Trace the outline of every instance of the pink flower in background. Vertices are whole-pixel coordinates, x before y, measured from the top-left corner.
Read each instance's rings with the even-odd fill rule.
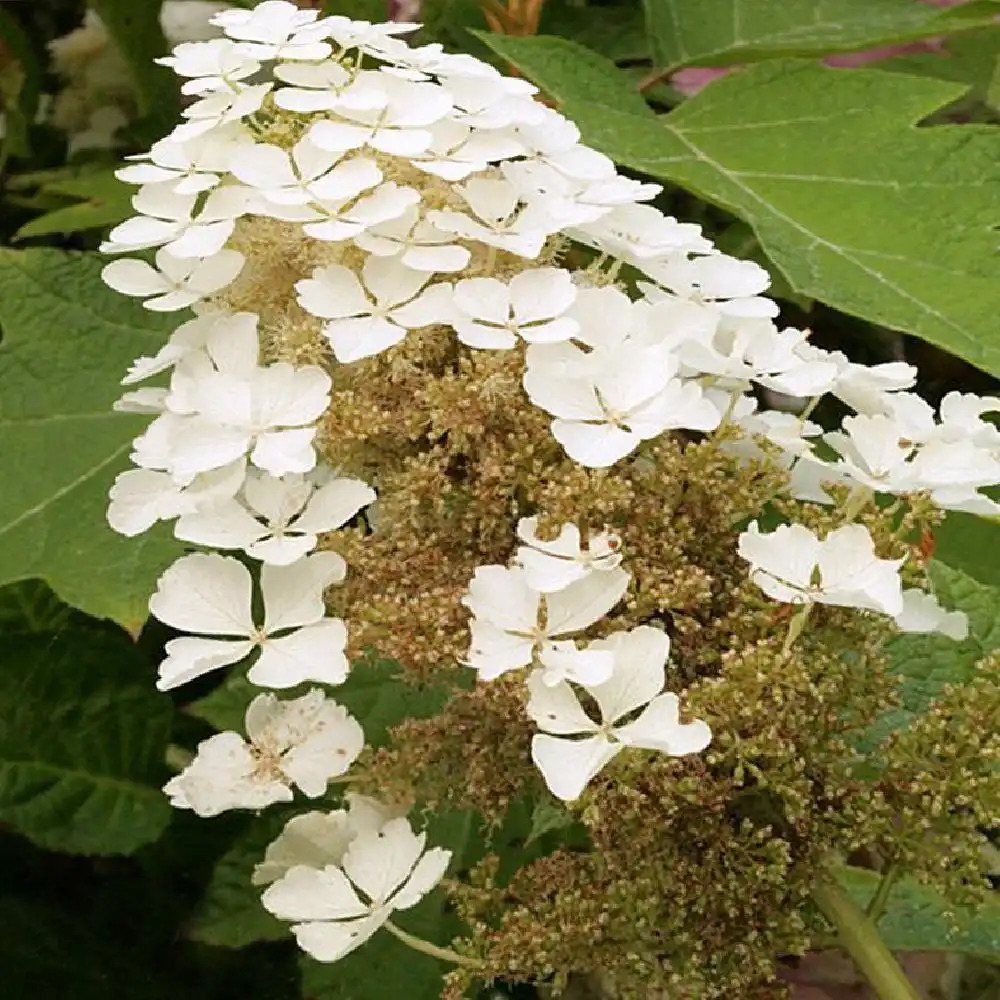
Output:
[[[829,56],[822,60],[825,65],[837,68],[853,68],[877,62],[894,56],[926,52],[944,52],[942,37],[933,37],[902,45],[879,47],[858,52],[842,53]],[[711,82],[740,68],[739,64],[725,67],[689,67],[681,69],[671,76],[670,84],[685,97],[693,96]],[[945,7],[956,6],[968,0],[917,0],[926,4]]]

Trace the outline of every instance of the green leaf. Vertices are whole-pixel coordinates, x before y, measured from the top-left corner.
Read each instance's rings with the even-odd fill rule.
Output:
[[[502,35],[484,31],[473,31],[474,35],[499,55],[526,73],[547,94],[561,100],[569,98],[583,106],[591,103],[601,106],[606,115],[622,111],[655,123],[655,117],[640,94],[630,86],[629,78],[609,59],[566,39],[550,36],[518,37]]]
[[[262,905],[260,899],[263,888],[252,884],[251,879],[254,867],[263,860],[268,845],[278,836],[293,813],[286,809],[273,809],[254,819],[247,831],[236,839],[232,846],[217,862],[201,899],[186,929],[190,938],[205,944],[233,948],[241,948],[258,941],[278,940],[289,936],[289,925],[272,916]]]
[[[540,31],[541,35],[554,35],[563,37],[613,60],[649,60],[649,45],[646,35],[644,15],[640,4],[631,3],[579,5],[568,0],[547,0],[543,9]]]
[[[179,86],[176,76],[167,68],[156,64],[155,60],[167,54],[167,44],[160,25],[160,3],[147,0],[90,0],[90,5],[99,15],[127,64],[136,90],[140,112],[148,121],[149,136],[152,140],[165,133],[177,115],[179,103]]]
[[[978,101],[996,108],[997,104],[992,91],[995,85],[998,58],[1000,54],[1000,26],[994,26],[949,38],[944,45],[944,51],[926,51],[899,55],[879,62],[878,70],[932,77],[964,84],[971,88],[964,101]]]
[[[64,600],[96,616],[109,617],[134,627],[146,618],[146,602],[157,575],[180,549],[162,528],[130,540],[118,536],[105,524],[106,494],[115,474],[126,466],[131,440],[149,420],[111,412],[121,375],[135,356],[155,353],[178,318],[153,313],[105,287],[98,276],[105,262],[95,255],[66,254],[55,250],[0,250],[0,431],[0,466],[4,481],[0,496],[0,584],[31,577],[43,577]]]
[[[402,679],[399,666],[395,661],[366,658],[355,662],[347,681],[340,686],[328,688],[328,695],[347,708],[363,727],[367,744],[375,748],[388,743],[388,730],[405,719],[430,716],[440,709],[447,697],[449,691],[441,685],[413,685]],[[188,707],[190,714],[202,719],[219,730],[243,730],[246,708],[260,690],[249,683],[242,674],[232,673],[218,688]],[[286,693],[289,698],[304,693],[315,684],[305,684]]]
[[[969,637],[960,643],[942,636],[914,635],[898,635],[885,646],[893,668],[903,679],[900,691],[902,706],[879,720],[869,737],[874,743],[892,731],[905,727],[914,717],[924,713],[931,702],[940,697],[946,685],[966,683],[973,678],[975,665],[1000,646],[1000,589],[985,585],[961,571],[937,562],[931,562],[931,577],[936,595],[945,608],[963,610],[969,617]]]
[[[908,0],[781,0],[780,4],[761,0],[645,0],[648,27],[656,64],[670,71],[685,65],[723,65],[777,57],[821,55],[905,42],[988,26],[1000,10],[996,2],[974,2],[949,11]]]
[[[1000,340],[995,319],[1000,310],[1000,286],[995,279],[996,237],[992,227],[1000,221],[1000,179],[994,166],[1000,157],[1000,130],[970,125],[916,128],[915,123],[960,96],[963,89],[949,82],[866,70],[843,71],[802,63],[761,64],[723,78],[660,119],[628,112],[621,102],[599,107],[596,98],[576,100],[575,92],[596,82],[580,83],[592,59],[548,61],[541,50],[518,46],[512,61],[563,103],[563,111],[580,126],[585,140],[622,164],[682,186],[749,221],[766,252],[797,292],[866,320],[919,336],[995,374],[1000,374]]]
[[[155,692],[150,670],[125,632],[62,625],[58,631],[5,636],[0,661],[0,819],[44,848],[76,853],[101,854],[129,853],[158,837],[170,820],[170,809],[160,789],[164,775],[163,760],[169,737],[171,718],[169,701]]]
[[[966,513],[950,511],[934,533],[936,548],[936,558],[950,567],[959,570],[985,584],[1000,588],[1000,561],[996,558],[1000,548],[1000,523],[994,520]]]
[[[890,950],[946,951],[977,957],[996,962],[1000,960],[1000,902],[988,902],[978,910],[957,910],[934,890],[908,878],[903,878],[894,887],[877,927]],[[838,872],[838,883],[864,909],[873,896],[880,880],[878,872],[846,866]]]
[[[133,214],[131,199],[135,189],[119,181],[111,170],[94,172],[78,178],[56,180],[41,186],[40,191],[43,195],[60,195],[79,200],[34,218],[18,229],[13,238],[19,240],[55,234],[64,234],[99,228],[118,223]]]

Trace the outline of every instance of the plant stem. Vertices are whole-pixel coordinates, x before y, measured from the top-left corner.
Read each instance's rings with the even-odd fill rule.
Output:
[[[865,977],[880,1000],[921,1000],[882,939],[873,923],[859,907],[832,881],[825,881],[813,886],[812,897],[818,908],[837,931],[839,945],[851,958],[858,969]]]
[[[894,861],[890,861],[883,871],[882,876],[876,891],[866,909],[866,915],[875,925],[884,910],[889,898],[892,889],[896,882],[899,875],[899,869]]]
[[[471,957],[462,955],[450,949],[441,947],[408,933],[400,928],[391,921],[386,921],[383,925],[386,929],[410,948],[441,960],[470,968],[485,968],[485,963]]]

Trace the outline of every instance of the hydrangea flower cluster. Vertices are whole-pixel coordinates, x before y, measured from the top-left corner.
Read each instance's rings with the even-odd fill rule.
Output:
[[[845,606],[891,617],[900,629],[962,636],[966,624],[906,575],[904,559],[884,557],[860,513],[876,494],[927,495],[943,509],[997,513],[983,488],[1000,481],[1000,432],[985,417],[1000,401],[952,393],[935,412],[911,391],[917,372],[905,362],[866,367],[810,344],[804,331],[780,328],[765,269],[718,252],[697,227],[664,215],[651,204],[660,188],[620,175],[608,158],[582,144],[576,126],[536,99],[536,88],[476,59],[402,41],[414,25],[358,22],[267,0],[251,10],[226,10],[212,19],[224,37],[179,45],[163,62],[183,78],[184,122],[118,174],[138,186],[135,216],[113,229],[103,251],[121,256],[104,269],[106,283],[157,311],[193,310],[154,357],[140,358],[122,381],[129,386],[160,376],[157,387],[129,388],[118,408],[153,416],[111,492],[109,523],[127,536],[173,520],[176,538],[206,550],[185,555],[164,573],[149,606],[154,616],[183,634],[170,640],[157,685],[165,690],[246,660],[250,684],[280,691],[306,682],[335,688],[348,678],[350,621],[329,613],[327,592],[353,572],[333,541],[348,530],[378,537],[385,494],[375,461],[369,482],[334,461],[326,427],[337,395],[374,358],[404,367],[406,343],[435,338],[455,366],[484,355],[523,356],[523,397],[509,404],[544,411],[553,438],[538,445],[584,469],[645,468],[647,443],[671,434],[698,441],[707,435],[742,462],[771,461],[785,470],[788,496],[826,507],[845,496],[840,526],[823,534],[796,523],[764,530],[748,516],[738,547],[752,585],[780,604]],[[529,509],[517,521],[510,560],[478,566],[461,601],[472,616],[467,662],[484,685],[523,669],[523,711],[536,727],[530,756],[553,795],[573,803],[618,755],[682,757],[702,752],[712,737],[705,720],[682,721],[682,704],[667,682],[670,627],[664,616],[621,630],[614,611],[635,602],[636,585],[618,529],[586,511],[554,526]],[[449,852],[426,846],[404,816],[354,796],[347,810],[307,813],[292,819],[257,871],[265,906],[292,926],[301,946],[323,962],[339,959],[432,889],[444,876]],[[289,700],[260,693],[246,711],[246,732],[212,736],[166,789],[174,805],[205,815],[325,794],[329,782],[342,779],[365,746],[360,725],[323,687]],[[855,411],[829,434],[807,416],[827,393]],[[805,398],[802,415],[759,409],[758,389]],[[284,258],[270,265],[286,284],[272,288],[254,269],[278,235]]]

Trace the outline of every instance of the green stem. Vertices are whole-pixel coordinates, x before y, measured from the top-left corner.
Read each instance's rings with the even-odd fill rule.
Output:
[[[400,928],[391,921],[386,921],[383,925],[388,931],[409,947],[415,950],[444,961],[470,968],[485,968],[485,963],[471,957],[462,955],[450,949],[444,948],[408,933]]]
[[[802,633],[806,625],[812,609],[812,604],[804,604],[794,614],[790,620],[788,630],[782,648],[782,656],[787,655],[794,643]]]
[[[901,969],[870,919],[834,882],[819,882],[812,890],[812,897],[817,906],[837,932],[840,947],[849,955],[858,969],[865,977],[880,1000],[920,1000],[916,991]]]
[[[876,923],[884,910],[892,890],[900,873],[899,869],[895,862],[890,862],[885,868],[876,891],[866,909],[866,915],[871,922]]]

